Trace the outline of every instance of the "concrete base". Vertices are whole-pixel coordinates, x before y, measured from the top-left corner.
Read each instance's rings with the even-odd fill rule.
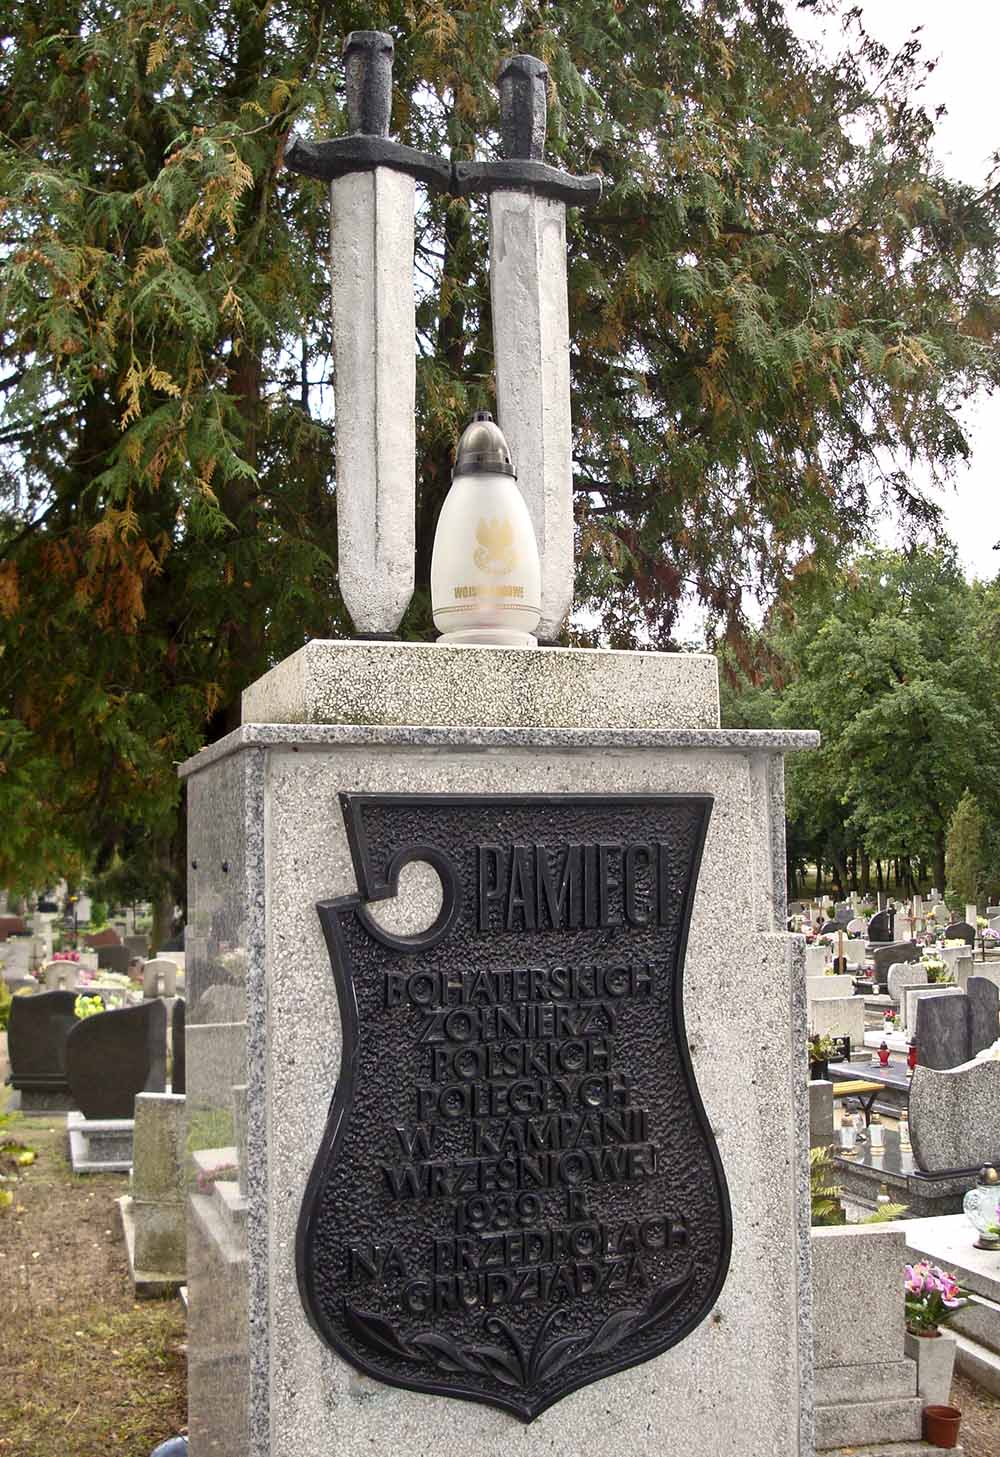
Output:
[[[73,1172],[79,1174],[93,1172],[129,1172],[132,1166],[134,1120],[87,1120],[78,1110],[67,1113],[67,1128]]]
[[[117,1201],[126,1247],[130,1273],[136,1298],[160,1298],[172,1296],[182,1288],[185,1274],[152,1271],[138,1268],[135,1263],[135,1233],[134,1202],[131,1196],[122,1196]]]
[[[829,1449],[830,1457],[928,1457],[928,1454],[939,1454],[942,1449],[921,1440],[912,1442],[887,1443],[843,1448]],[[949,1449],[953,1457],[963,1457],[964,1448],[960,1445]]]
[[[842,1402],[828,1406],[816,1406],[816,1447],[818,1451],[825,1451],[858,1442],[893,1442],[919,1440],[922,1430],[922,1400],[915,1396],[879,1401]]]

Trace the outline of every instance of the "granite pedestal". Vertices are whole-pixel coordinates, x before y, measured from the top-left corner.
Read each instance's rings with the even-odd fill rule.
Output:
[[[79,1174],[97,1172],[128,1172],[132,1165],[134,1119],[88,1119],[76,1109],[67,1114],[67,1131],[73,1172]]]
[[[246,1085],[246,1168],[209,1180],[195,1169],[189,1208],[189,1424],[191,1457],[309,1457],[391,1450],[418,1457],[449,1449],[473,1457],[504,1457],[512,1448],[553,1457],[644,1457],[653,1449],[662,1457],[804,1457],[811,1451],[813,1408],[804,982],[800,939],[785,934],[783,754],[815,745],[816,735],[719,729],[716,665],[700,656],[314,642],[246,692],[243,728],[183,766],[188,795],[187,1080],[192,1145],[201,1156],[236,1145],[234,1089]],[[338,796],[343,793],[476,796],[706,794],[714,797],[689,934],[684,975],[686,1031],[694,1071],[728,1184],[733,1222],[731,1267],[713,1311],[671,1350],[571,1392],[524,1428],[509,1413],[464,1401],[406,1391],[362,1375],[330,1350],[309,1325],[296,1282],[295,1228],[341,1066],[342,1025],[315,904],[358,891]],[[398,898],[426,920],[433,893],[417,884]],[[244,1219],[239,1206],[241,1177],[248,1192]]]

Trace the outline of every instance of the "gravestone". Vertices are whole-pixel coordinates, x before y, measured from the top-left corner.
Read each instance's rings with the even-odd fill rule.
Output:
[[[894,939],[893,926],[896,912],[892,910],[880,910],[872,918],[868,927],[868,939],[870,943],[892,943]]]
[[[854,978],[849,975],[825,975],[816,977],[806,977],[807,998],[810,1002],[817,999],[845,997],[852,996],[854,991]]]
[[[953,997],[962,995],[957,987],[929,983],[925,986],[903,987],[900,1007],[902,1028],[906,1036],[912,1041],[916,1041],[916,1019],[918,1002],[930,996],[944,996]]]
[[[131,954],[127,948],[119,944],[108,944],[97,948],[98,964],[99,969],[113,972],[117,974],[128,975],[131,961]]]
[[[820,934],[825,934],[836,933],[843,929],[841,924],[835,920],[826,920],[820,928]]]
[[[149,942],[148,935],[125,935],[124,944],[130,953],[130,957],[146,960],[148,956]]]
[[[75,1013],[76,994],[68,991],[51,991],[31,996],[17,995],[12,1000],[8,1030],[8,1055],[11,1066],[10,1084],[20,1093],[20,1110],[26,1113],[58,1111],[68,1111],[73,1105],[66,1073],[66,1036],[77,1024]]]
[[[85,945],[90,948],[99,950],[104,947],[121,947],[121,939],[116,931],[109,926],[97,932],[85,934],[84,939]]]
[[[913,917],[903,912],[897,912],[894,924],[894,936],[901,941],[909,941],[913,936],[915,929]]]
[[[949,907],[939,900],[935,900],[931,906],[931,911],[939,928],[948,925],[952,919]]]
[[[79,975],[79,964],[71,961],[61,960],[47,962],[43,968],[43,978],[45,987],[47,991],[64,990],[72,990],[76,988]]]
[[[968,1057],[973,1058],[981,1051],[992,1045],[1000,1035],[998,1020],[1000,1013],[1000,992],[995,982],[982,976],[971,976],[966,985],[969,1015],[969,1046]]]
[[[835,1143],[833,1084],[826,1080],[811,1080],[808,1085],[809,1099],[809,1115],[810,1147],[829,1147]]]
[[[816,1449],[863,1447],[866,1452],[892,1452],[896,1442],[909,1454],[921,1450],[912,1444],[921,1436],[921,1401],[918,1395],[916,1364],[905,1355],[902,1269],[906,1256],[904,1229],[899,1223],[877,1227],[839,1226],[812,1230],[816,1392]],[[865,1339],[858,1340],[859,1320],[863,1325]]]
[[[853,910],[851,906],[848,902],[843,902],[836,905],[834,919],[841,925],[846,927],[848,923],[853,917]]]
[[[976,934],[975,926],[965,921],[956,921],[945,927],[944,940],[964,940],[968,946],[974,946]]]
[[[846,962],[849,969],[855,969],[864,967],[866,963],[866,949],[865,942],[860,939],[851,939],[845,938],[843,945],[843,958]]]
[[[174,1294],[186,1277],[186,1179],[184,1098],[173,1094],[138,1093],[135,1100],[132,1174],[129,1194],[118,1200],[130,1270],[136,1296],[149,1298]]]
[[[161,1092],[165,1091],[166,1009],[161,1001],[150,1001],[137,1006],[108,1011],[82,1020],[70,1031],[66,1043],[66,1073],[76,1108],[89,1120],[126,1120],[132,1118],[135,1097],[140,1092]]]
[[[914,1036],[917,1046],[918,1065],[937,1070],[952,1069],[969,1059],[969,1005],[965,995],[956,989],[943,989],[937,992],[911,994],[915,999]]]
[[[0,941],[5,941],[8,937],[28,934],[28,924],[23,916],[0,916]]]
[[[1000,1061],[968,1062],[948,1070],[934,1070],[918,1065],[912,1077],[909,1104],[909,1125],[914,1158],[920,1168],[928,1173],[953,1169],[970,1169],[970,1187],[979,1168],[984,1164],[1000,1165]]]
[[[164,958],[158,958],[146,962],[142,967],[143,993],[145,998],[160,997],[174,997],[176,993],[177,967],[175,963]]]
[[[851,1049],[863,1047],[864,1041],[865,1019],[865,1007],[863,999],[847,995],[834,995],[829,997],[812,997],[808,1004],[808,1025],[811,1034],[834,1038],[844,1036],[850,1037]]]
[[[186,1006],[184,998],[178,998],[174,1003],[171,1014],[171,1040],[172,1062],[171,1089],[174,1094],[186,1094],[186,1047],[185,1032]]]
[[[902,987],[907,986],[928,986],[928,978],[926,970],[919,962],[906,962],[904,963],[895,963],[888,969],[887,976],[888,996],[897,1002],[901,1001]]]
[[[847,922],[846,929],[849,935],[864,937],[867,933],[867,922],[863,917],[856,916]]]
[[[876,982],[885,983],[890,966],[897,964],[917,962],[921,959],[922,948],[915,943],[896,943],[877,947],[873,953],[874,973]]]
[[[821,975],[830,961],[829,951],[827,947],[814,945],[805,947],[805,960],[806,974],[810,976]]]

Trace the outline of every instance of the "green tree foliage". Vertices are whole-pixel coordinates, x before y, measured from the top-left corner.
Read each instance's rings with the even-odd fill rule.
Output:
[[[983,815],[976,798],[971,791],[966,790],[952,815],[948,826],[946,842],[946,859],[947,893],[950,903],[964,913],[965,905],[978,904],[983,886],[983,875],[985,867],[985,824]]]
[[[979,598],[962,577],[952,548],[924,549],[872,552],[855,557],[822,591],[813,591],[787,621],[767,634],[767,652],[782,664],[788,681],[778,689],[735,687],[724,700],[725,721],[735,721],[769,703],[769,723],[819,729],[821,748],[795,757],[788,770],[789,865],[830,864],[838,886],[868,888],[867,864],[872,860],[898,862],[905,878],[922,865],[939,886],[944,886],[946,836],[956,808],[969,784],[982,785],[995,798],[1000,711],[981,665]]]
[[[956,411],[967,394],[996,380],[998,194],[950,183],[931,160],[932,121],[918,104],[923,65],[915,44],[893,59],[865,34],[852,10],[841,58],[825,63],[796,39],[777,0],[586,0],[534,8],[493,0],[459,9],[440,0],[294,5],[284,0],[74,0],[10,0],[0,24],[0,493],[0,714],[6,722],[2,806],[16,793],[28,816],[0,848],[0,884],[58,865],[73,846],[101,870],[117,864],[168,882],[182,857],[174,763],[237,722],[240,689],[307,638],[350,631],[337,590],[325,189],[281,169],[288,133],[325,137],[345,130],[338,53],[347,30],[382,26],[397,38],[393,130],[402,142],[460,157],[497,150],[495,72],[502,56],[520,48],[544,57],[551,71],[550,154],[563,167],[604,172],[610,185],[600,207],[569,222],[580,600],[598,610],[604,641],[669,644],[678,600],[686,586],[708,606],[732,653],[744,655],[743,591],[772,597],[796,574],[824,568],[856,540],[885,493],[918,525],[934,514],[901,473],[885,473],[887,448],[946,472],[967,449]],[[460,425],[493,394],[483,206],[437,197],[418,211],[418,591],[404,631],[427,635],[430,543]]]

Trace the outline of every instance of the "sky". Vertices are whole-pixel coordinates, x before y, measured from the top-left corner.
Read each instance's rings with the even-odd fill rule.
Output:
[[[887,46],[898,48],[916,26],[923,26],[920,37],[925,54],[938,62],[923,91],[924,106],[929,110],[942,103],[948,112],[938,125],[937,153],[948,175],[975,185],[985,182],[991,153],[1000,150],[1000,110],[997,103],[997,57],[1000,52],[1000,3],[996,0],[860,0],[868,32]],[[972,449],[971,461],[955,475],[954,487],[935,493],[967,574],[992,579],[1000,570],[1000,552],[992,550],[1000,539],[1000,396],[979,399],[965,417]],[[823,28],[788,0],[789,19],[800,34],[819,39]],[[893,524],[887,522],[881,534],[888,545],[898,540]]]

